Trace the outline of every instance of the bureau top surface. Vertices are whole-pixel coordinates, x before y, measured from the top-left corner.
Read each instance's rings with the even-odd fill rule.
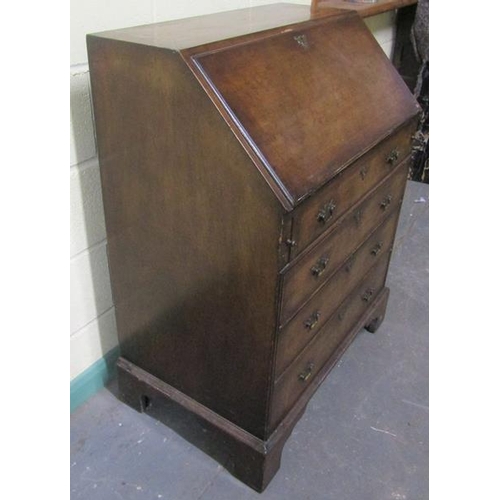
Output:
[[[284,3],[268,5],[222,12],[206,15],[120,29],[102,32],[93,34],[96,36],[174,50],[180,50],[212,42],[250,34],[291,24],[304,22],[314,18],[322,17],[323,13],[311,15],[310,6]],[[342,11],[334,9],[328,9],[327,15],[331,15]]]
[[[285,208],[291,210],[329,181],[339,172],[418,113],[419,107],[409,90],[360,17],[352,12],[329,9],[328,15],[312,16],[308,6],[289,4],[275,4],[182,20],[124,29],[97,34],[98,37],[147,45],[179,51],[194,74]]]

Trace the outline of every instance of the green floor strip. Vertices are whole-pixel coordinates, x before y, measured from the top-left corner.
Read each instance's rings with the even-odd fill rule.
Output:
[[[71,381],[70,388],[70,392],[71,412],[83,403],[107,384],[111,380],[116,376],[116,362],[119,356],[119,347],[117,346]]]

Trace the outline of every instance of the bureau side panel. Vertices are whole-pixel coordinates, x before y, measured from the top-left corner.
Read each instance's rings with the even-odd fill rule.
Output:
[[[264,437],[276,318],[277,261],[281,222],[281,207],[205,93],[176,52],[89,36],[88,40],[89,58],[108,241],[108,255],[122,356],[258,437]]]

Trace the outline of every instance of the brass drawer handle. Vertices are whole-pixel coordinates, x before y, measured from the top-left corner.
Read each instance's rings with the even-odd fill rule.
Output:
[[[366,302],[369,302],[373,297],[373,295],[375,291],[373,288],[368,288],[365,292],[361,297],[362,300]]]
[[[315,311],[304,323],[305,328],[311,331],[312,330],[314,329],[319,321],[321,315],[320,311]]]
[[[377,256],[381,249],[382,249],[383,245],[383,243],[381,242],[377,242],[375,246],[372,248],[370,253],[375,256]]]
[[[302,49],[307,50],[309,47],[309,43],[307,38],[305,34],[301,34],[293,37],[294,39],[297,43]]]
[[[360,171],[360,175],[362,180],[365,180],[366,176],[367,176],[368,170],[366,166],[363,166]]]
[[[322,207],[322,209],[318,212],[317,219],[318,222],[323,224],[327,222],[333,215],[336,206],[332,199],[329,202]]]
[[[329,259],[325,257],[323,257],[319,259],[319,260],[311,269],[313,276],[318,277],[324,272],[328,263]]]
[[[386,210],[391,203],[392,201],[392,195],[387,195],[382,201],[379,206],[383,209],[381,210]]]
[[[307,366],[305,371],[299,374],[298,379],[302,382],[306,382],[310,377],[312,373],[314,367],[314,363],[310,362]]]
[[[398,149],[396,148],[390,152],[386,159],[386,162],[392,166],[393,165],[397,162],[398,159],[400,154]]]
[[[343,321],[343,320],[345,317],[346,312],[345,311],[341,311],[339,312],[337,317],[339,321]]]

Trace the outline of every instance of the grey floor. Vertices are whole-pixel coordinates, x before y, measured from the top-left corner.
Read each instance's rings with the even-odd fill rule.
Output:
[[[405,197],[388,278],[391,293],[385,321],[375,335],[362,331],[312,399],[304,415],[295,428],[283,451],[281,468],[265,492],[260,495],[239,482],[216,462],[166,427],[145,414],[137,413],[117,400],[115,384],[102,390],[71,415],[71,500],[154,500],[245,500],[250,499],[323,500],[425,500],[428,496],[428,185],[409,181]]]

